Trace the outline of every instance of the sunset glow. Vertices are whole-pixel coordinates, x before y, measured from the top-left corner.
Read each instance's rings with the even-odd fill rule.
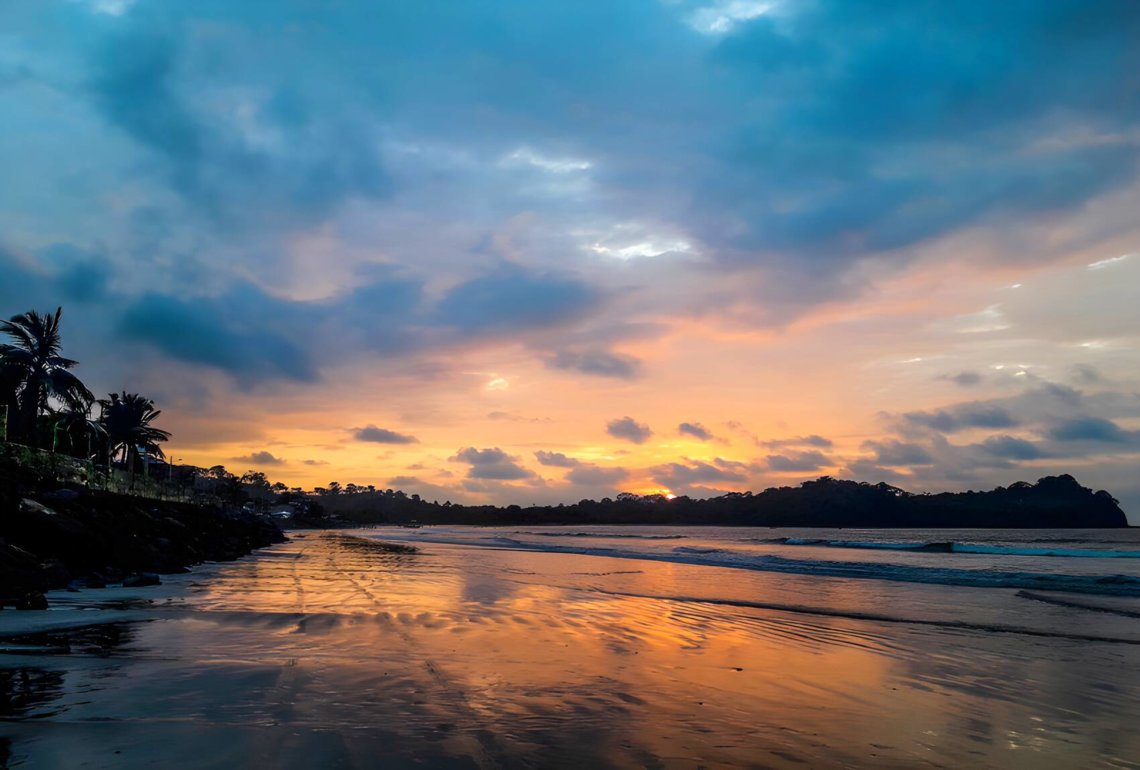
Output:
[[[1116,495],[1135,523],[1140,513],[1140,208],[1137,17],[1131,9],[1113,23],[1064,23],[1065,10],[924,6],[902,15],[839,3],[743,2],[340,4],[330,9],[259,3],[73,0],[7,4],[0,12],[0,166],[0,303],[4,314],[63,306],[67,351],[96,395],[128,387],[154,399],[172,436],[167,452],[195,465],[259,470],[292,487],[354,482],[452,502],[559,503],[631,492],[702,497],[836,476],[923,490],[982,488],[1064,472]]]

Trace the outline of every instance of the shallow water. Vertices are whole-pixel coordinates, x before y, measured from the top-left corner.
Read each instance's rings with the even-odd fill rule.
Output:
[[[171,581],[150,596],[154,603],[97,611],[75,609],[19,614],[132,621],[95,630],[18,638],[0,658],[0,733],[8,738],[9,766],[35,768],[108,767],[749,767],[1136,767],[1140,762],[1140,622],[1133,597],[805,574],[679,561],[711,549],[763,556],[870,563],[859,548],[742,542],[740,531],[625,529],[615,534],[654,535],[654,539],[461,528],[357,532],[366,537],[421,540],[416,554],[380,554],[313,532],[239,562]],[[951,568],[1008,571],[1011,555],[897,552],[886,564],[943,569],[939,558],[984,560]],[[619,556],[553,552],[533,542],[570,541],[595,551],[616,544]],[[1116,574],[1116,561],[1020,555],[1038,573],[1040,561],[1097,562],[1101,574]],[[80,607],[118,596],[112,591],[64,595]],[[915,535],[875,533],[880,542],[913,542]],[[769,538],[768,530],[748,530],[751,538]]]

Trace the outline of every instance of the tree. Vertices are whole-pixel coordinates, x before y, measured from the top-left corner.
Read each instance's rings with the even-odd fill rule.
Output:
[[[42,314],[33,310],[20,314],[0,323],[0,331],[12,338],[15,344],[0,344],[0,397],[8,407],[9,438],[35,444],[38,417],[53,412],[53,402],[69,407],[78,408],[93,401],[95,397],[70,370],[78,362],[61,356],[60,323],[61,307],[53,314]]]
[[[150,456],[165,457],[159,444],[168,440],[171,434],[150,424],[161,414],[161,410],[157,410],[153,401],[138,394],[124,392],[120,394],[109,394],[109,399],[102,399],[98,402],[102,411],[100,422],[107,434],[109,457],[122,451],[122,461],[126,463],[133,476],[135,460]]]
[[[92,418],[91,412],[92,402],[67,406],[52,415],[53,449],[63,446],[68,453],[90,461],[107,436],[107,431],[99,420]]]

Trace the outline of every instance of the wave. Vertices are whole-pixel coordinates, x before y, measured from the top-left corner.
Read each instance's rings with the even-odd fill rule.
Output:
[[[685,539],[686,535],[674,534],[640,534],[605,532],[516,532],[516,534],[545,537],[601,538],[612,539],[666,540]]]
[[[990,545],[949,541],[908,543],[904,542],[842,541],[807,538],[775,538],[757,542],[771,544],[856,549],[889,550],[934,553],[986,554],[991,555],[1078,558],[1140,558],[1140,550],[1113,550],[1074,548],[1044,548]]]
[[[592,589],[596,593],[608,595],[682,603],[703,604],[778,611],[783,612],[870,621],[932,626],[947,628],[995,633],[1009,633],[1040,637],[1068,639],[1078,641],[1140,645],[1140,639],[1135,639],[1069,632],[963,621],[904,617],[882,613],[866,612],[800,605],[729,599],[644,594]],[[1088,607],[1073,603],[1074,607]]]
[[[1140,578],[1127,575],[1075,575],[926,566],[918,565],[789,558],[723,549],[680,546],[669,551],[636,551],[614,548],[544,543],[529,543],[502,537],[475,540],[416,537],[416,543],[431,542],[481,547],[501,547],[551,553],[560,553],[652,561],[659,561],[790,574],[855,579],[870,579],[967,587],[1010,588],[1118,596],[1140,597]]]
[[[1092,604],[1037,594],[1024,590],[1017,592],[1017,596],[1045,603],[1071,608],[1082,609],[1140,619],[1140,612],[1123,608],[1106,606],[1098,604]]]

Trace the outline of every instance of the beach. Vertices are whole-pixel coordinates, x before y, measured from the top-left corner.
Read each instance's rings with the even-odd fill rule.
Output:
[[[1140,539],[1135,531],[983,533],[850,532],[647,528],[426,528],[294,533],[293,539],[231,563],[207,565],[153,588],[52,593],[52,611],[0,613],[0,732],[10,768],[248,767],[252,768],[829,767],[1125,768],[1140,765],[1140,591],[1134,583]],[[393,552],[368,545],[375,541],[411,544],[415,552]]]

